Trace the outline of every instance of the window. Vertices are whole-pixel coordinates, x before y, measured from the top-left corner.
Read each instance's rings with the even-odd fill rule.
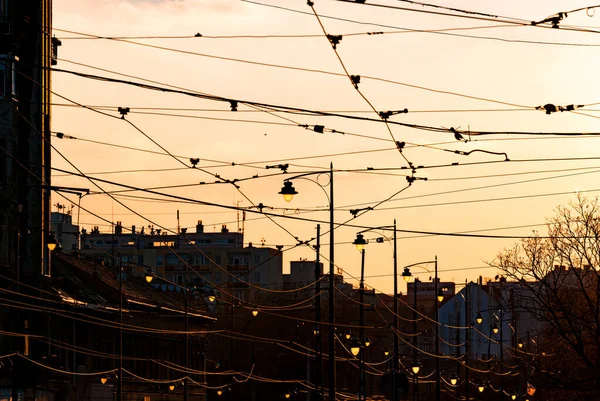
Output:
[[[196,266],[207,265],[207,258],[205,257],[206,256],[201,254],[199,255],[194,255],[192,258],[192,264]]]
[[[166,253],[165,261],[166,265],[175,265],[179,264],[179,259],[175,254],[169,253],[167,255]]]
[[[254,257],[254,261],[255,265],[259,265],[261,261],[261,259],[260,255],[255,255]]]
[[[216,255],[216,264],[221,265],[222,261],[221,255]]]

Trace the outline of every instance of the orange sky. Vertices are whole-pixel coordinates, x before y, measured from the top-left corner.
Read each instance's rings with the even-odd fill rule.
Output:
[[[392,121],[429,126],[478,131],[600,132],[600,86],[598,76],[600,36],[596,33],[527,27],[320,0],[314,1],[317,14],[359,21],[364,24],[321,18],[327,33],[344,35],[337,49],[350,74],[362,76],[359,89],[378,111],[409,109],[409,113],[393,116]],[[143,43],[221,57],[339,73],[344,71],[324,36],[295,38],[212,38],[208,36],[319,35],[323,33],[316,17],[239,1],[130,1],[54,0],[54,34],[62,40],[57,68],[129,80],[133,79],[71,63],[84,64],[216,96],[313,110],[346,111],[353,115],[377,117],[345,76],[270,67],[175,52],[109,40],[66,39],[75,36],[57,29],[107,36],[204,35],[200,38],[135,40]],[[598,157],[595,137],[527,137],[509,134],[473,138],[468,144],[455,140],[453,134],[391,126],[394,138],[407,144],[403,154],[416,166],[450,165],[459,162],[458,166],[416,169],[419,179],[410,188],[350,223],[370,227],[392,224],[395,217],[399,229],[448,233],[526,236],[541,226],[557,205],[574,200],[576,191],[595,197],[600,160],[532,161],[541,159]],[[384,124],[337,118],[277,113],[289,121],[240,105],[237,113],[230,111],[229,104],[81,78],[58,72],[53,77],[54,92],[80,104],[112,107],[105,112],[117,117],[116,107],[130,107],[132,111],[126,118],[171,153],[178,156],[200,158],[199,166],[228,180],[277,173],[264,167],[271,164],[290,163],[288,177],[302,172],[327,169],[332,161],[336,170],[391,169],[406,166]],[[54,139],[54,146],[84,173],[164,169],[169,171],[103,174],[96,177],[139,187],[155,187],[215,181],[214,176],[186,168],[171,157],[122,149],[76,140]],[[497,274],[485,264],[516,240],[399,234],[399,267],[438,256],[442,279],[459,281]],[[327,199],[317,185],[300,179],[293,184],[300,193],[287,205],[278,193],[285,177],[280,175],[241,182],[243,195],[228,184],[162,189],[169,194],[227,205],[251,206],[248,200],[273,207],[273,211],[321,220],[324,232],[328,222]],[[53,130],[81,138],[162,152],[160,148],[124,121],[79,108],[56,105],[53,110]],[[406,171],[390,170],[374,172],[335,172],[335,222],[342,223],[351,217],[349,209],[374,205],[407,186]],[[118,198],[153,222],[175,229],[176,211],[180,210],[182,227],[193,227],[200,218],[209,232],[225,224],[237,230],[237,212],[214,207]],[[583,1],[470,1],[438,1],[442,5],[532,21],[591,4]],[[291,235],[264,217],[248,213],[245,229],[246,242],[289,245],[315,237],[315,223],[276,219]],[[392,246],[372,241],[366,249],[367,285],[391,292]],[[81,205],[124,226],[150,224],[103,195],[84,196]],[[360,256],[351,244],[358,229],[343,226],[336,230],[336,261],[348,278],[359,275]],[[600,30],[599,17],[591,18],[583,11],[570,14],[561,24]],[[578,110],[590,116],[563,112],[548,115],[532,108],[546,104],[587,106]],[[97,189],[88,181],[55,173],[53,184]],[[285,263],[300,258],[314,259],[314,252],[305,246],[286,253]],[[305,1],[264,1],[310,13]],[[431,30],[477,27],[481,28],[446,32],[480,38],[398,30]],[[313,132],[296,125],[319,124],[348,134]],[[103,222],[83,211],[79,219],[84,229]],[[477,152],[465,157],[453,152],[477,149],[508,154],[510,163],[502,156]],[[383,0],[376,3],[432,11],[442,10]],[[509,42],[496,39],[596,45],[572,46]],[[59,154],[53,154],[53,167],[74,170]],[[382,35],[348,35],[378,31],[394,32]],[[461,96],[457,94],[513,104],[519,107]],[[116,185],[100,184],[105,191],[118,190]],[[321,209],[310,213],[295,213],[294,209]],[[179,110],[139,110],[144,107],[170,108]],[[445,94],[403,84],[456,93]],[[54,103],[67,104],[67,100],[54,96]],[[215,119],[251,120],[260,122],[219,121]],[[366,77],[383,78],[397,83],[377,81]],[[466,165],[459,164],[490,161],[497,163]],[[53,203],[67,201],[54,194]],[[176,114],[180,117],[143,113]],[[381,234],[367,234],[372,240]]]

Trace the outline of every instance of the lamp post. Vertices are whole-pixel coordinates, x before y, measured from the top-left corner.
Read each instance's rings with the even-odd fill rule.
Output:
[[[365,383],[364,348],[365,344],[364,327],[364,277],[365,255],[365,249],[366,241],[361,233],[358,233],[356,238],[353,243],[361,253],[361,271],[359,289],[359,340],[362,351],[359,357],[359,401],[366,400],[365,387]]]
[[[417,330],[417,299],[418,281],[416,278],[413,284],[413,371],[414,375],[413,380],[413,399],[416,400],[416,396],[418,383],[418,379],[417,374],[420,367],[417,361],[417,356],[416,352],[417,348],[417,338],[416,334]],[[412,274],[410,271],[410,267],[417,266],[422,264],[435,263],[437,273],[437,255],[433,261],[426,261],[418,262],[405,266],[402,276],[406,282],[410,281]],[[430,273],[430,271],[423,267],[423,269]],[[436,289],[437,287],[437,276],[435,280],[436,282]],[[437,290],[433,296],[437,296]],[[397,298],[397,292],[393,295]],[[436,342],[437,340],[437,330],[436,332]],[[414,372],[416,368],[417,373]],[[437,304],[437,298],[436,299],[436,306]],[[436,325],[436,331],[437,329],[437,323]],[[439,370],[435,373],[439,373]]]
[[[315,332],[315,349],[316,361],[315,372],[316,400],[319,401],[322,399],[322,362],[323,357],[322,353],[321,332],[321,312],[320,281],[321,277],[320,252],[320,223],[317,227],[316,243],[315,248],[316,253],[315,262],[315,292],[316,296],[315,301],[316,327]]]
[[[328,364],[329,394],[329,401],[334,401],[336,398],[336,372],[335,349],[335,282],[334,278],[335,274],[334,253],[334,183],[333,166],[331,162],[328,173],[330,179],[329,184],[329,193],[328,197],[329,203],[329,289],[329,330],[328,334],[329,354]],[[311,172],[294,176],[289,178],[284,181],[284,185],[279,194],[283,195],[286,201],[290,202],[294,195],[298,193],[293,186],[291,180],[303,178],[312,175],[324,174],[324,172]],[[323,190],[321,185],[317,183]]]
[[[397,270],[397,235],[396,220],[394,219],[393,226],[382,226],[361,231],[361,233],[372,230],[389,229],[393,229],[393,274],[394,278],[393,317],[394,339],[394,344],[392,382],[392,401],[398,401],[397,389],[398,385],[396,376],[399,370],[399,341],[398,334],[399,330],[398,309],[398,293]],[[411,275],[410,271],[406,266],[402,274],[404,281],[409,282]],[[365,240],[363,245],[367,243]]]
[[[122,384],[123,376],[123,318],[122,314],[123,300],[123,273],[120,254],[118,257],[119,281],[119,359],[118,378],[117,382],[118,386],[117,391],[117,401],[122,401],[123,382]]]
[[[440,369],[439,346],[439,304],[443,299],[443,293],[441,293],[441,301],[440,298],[440,294],[438,294],[438,268],[437,255],[435,256],[434,281],[435,316],[435,354],[436,376],[436,387],[435,391],[436,401],[440,401],[441,394],[440,389],[441,384],[440,381]]]

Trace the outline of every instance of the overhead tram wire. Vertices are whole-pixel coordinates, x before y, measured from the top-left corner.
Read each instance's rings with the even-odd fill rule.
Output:
[[[102,191],[105,192],[103,188],[95,182],[97,179],[95,180],[86,175],[80,170],[67,158],[58,150],[52,145],[49,139],[42,136],[43,140],[47,141],[51,148],[78,172],[81,176],[85,178]],[[109,194],[107,194],[108,196],[126,209],[152,224],[167,231],[172,231],[161,225],[142,215],[141,214]],[[33,129],[41,136],[41,135],[35,126],[17,109],[11,104],[18,115]],[[294,238],[296,238],[293,234],[269,217],[270,220],[287,232]],[[207,256],[194,244],[194,247],[201,253]],[[63,96],[57,95],[66,100],[72,102],[71,100]],[[105,114],[111,117],[118,118],[102,112],[97,112],[101,114]],[[192,271],[201,276],[194,268],[191,268]],[[251,287],[262,288],[249,283],[248,283]],[[228,270],[222,268],[226,273],[230,274]],[[183,261],[175,251],[174,253]],[[243,196],[247,198],[241,191],[240,192]],[[36,85],[38,83],[32,80]],[[219,267],[219,264],[214,263]],[[233,295],[229,294],[234,299]]]
[[[307,3],[313,12],[323,32],[324,37],[329,43],[349,81],[363,100],[369,105],[375,114],[379,116],[384,123],[391,138],[398,147],[398,150],[400,154],[409,167],[413,167],[413,163],[405,156],[399,143],[396,139],[386,118],[381,115],[370,100],[363,94],[359,87],[360,76],[355,76],[350,74],[336,47],[336,42],[333,41],[327,31],[314,7],[313,2],[309,0]]]
[[[398,6],[368,2],[357,2],[354,0],[334,0],[338,2],[354,4],[361,6],[365,6],[402,11],[442,16],[459,18],[490,22],[500,22],[519,26],[536,27],[548,29],[554,29],[554,25],[550,25],[550,21],[546,21],[546,20],[538,22],[534,21],[514,18],[513,17],[493,18],[471,14],[455,14],[443,12]],[[588,33],[600,33],[598,30],[581,28],[577,27],[572,27],[568,25],[560,25],[560,29],[564,31],[572,31]],[[600,6],[590,6],[579,10],[584,10],[587,8],[596,8]]]
[[[384,121],[379,119],[319,111],[286,106],[279,106],[263,103],[245,100],[235,100],[240,103],[270,108],[279,112],[290,113],[307,113],[314,116],[337,117],[349,119],[391,124],[425,131],[443,133],[460,133],[469,136],[500,135],[518,135],[547,136],[551,135],[568,137],[573,136],[600,136],[600,132],[540,132],[518,131],[491,131],[469,130],[460,130],[452,128],[435,127],[417,124],[411,124],[388,120]],[[67,73],[84,78],[135,86],[150,90],[175,93],[221,102],[229,102],[234,100],[211,95],[201,95],[197,93],[176,90],[133,82],[77,72],[75,71],[53,68],[52,71]],[[104,113],[98,110],[93,110],[99,113]],[[80,106],[85,108],[85,104]],[[517,105],[517,107],[527,107]],[[118,117],[110,115],[114,118]]]
[[[504,236],[490,235],[462,234],[443,232],[397,229],[398,232],[413,234],[422,234],[444,236],[469,237],[474,238],[520,239],[525,238],[531,238],[531,236]],[[211,206],[217,206],[223,208],[235,210],[244,210],[251,213],[264,214],[269,213],[264,211],[261,213],[257,211],[244,209],[233,206],[212,204],[209,202],[186,198],[174,195],[157,193],[155,191],[151,191],[138,188],[138,190],[176,199],[181,199],[200,204]],[[494,199],[487,199],[441,203],[438,205],[452,205],[456,204],[485,202],[499,200],[532,198],[544,196],[561,195],[570,194],[574,192],[564,192],[545,194],[528,195]],[[303,218],[297,216],[285,215],[271,214],[274,217],[283,218],[324,224],[328,222],[316,219]],[[128,188],[136,188],[129,185],[105,180],[93,177],[89,177],[90,179]],[[411,206],[406,206],[386,208],[381,208],[378,210],[390,210],[431,206],[435,205],[413,205]],[[362,229],[374,228],[368,226],[352,224],[345,222],[344,226]],[[578,192],[600,192],[600,188],[593,190],[582,190]],[[339,227],[343,223],[334,223]],[[555,238],[553,237],[539,237],[542,238]]]
[[[530,40],[509,39],[497,37],[459,34],[447,32],[454,29],[423,30],[406,28],[373,22],[360,21],[346,18],[324,15],[320,17],[329,19],[362,25],[366,25],[405,31],[410,32],[419,33],[433,34],[473,39],[499,41],[500,42],[525,44],[544,45],[571,46],[582,47],[599,47],[600,44],[574,43],[562,42],[550,42]],[[242,0],[243,2],[282,10],[300,14],[308,15],[312,16],[312,13],[307,12],[300,10],[249,0]],[[502,25],[482,26],[479,28],[497,28],[508,27],[521,28],[526,26],[509,23]],[[576,26],[571,26],[575,29],[586,29],[586,27],[581,28]],[[389,33],[397,33],[395,32],[383,32],[384,34]],[[471,29],[476,29],[479,27],[472,27]],[[527,25],[530,26],[529,20]]]
[[[261,62],[228,57],[218,56],[195,52],[177,49],[125,40],[116,40],[114,41],[158,49],[173,52],[234,62],[256,65],[267,67],[291,70],[329,75],[348,78],[346,74],[339,73],[323,70],[268,63]],[[362,78],[399,85],[431,92],[456,96],[477,100],[495,103],[520,108],[534,108],[534,107],[517,104],[479,97],[448,91],[439,90],[397,81],[364,75],[361,75]],[[78,34],[95,37],[95,35],[78,32]],[[56,71],[69,71],[55,68],[52,69]],[[269,106],[267,105],[255,103],[255,105],[262,106]],[[246,104],[253,104],[248,102],[243,102]]]

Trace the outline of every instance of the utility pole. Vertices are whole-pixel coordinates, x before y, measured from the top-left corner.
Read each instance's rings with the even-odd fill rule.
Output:
[[[360,346],[359,369],[359,401],[363,401],[366,400],[365,387],[365,367],[364,362],[366,347],[365,347],[364,324],[364,277],[365,255],[364,247],[361,252],[361,277],[359,291],[360,300],[359,309],[359,336]]]
[[[471,320],[470,297],[470,291],[467,279],[465,281],[465,311],[466,309],[465,317],[466,325],[465,352],[465,397],[466,401],[470,401],[470,375],[469,368],[470,352],[471,330]]]
[[[436,401],[440,401],[441,394],[440,389],[441,384],[440,379],[440,366],[439,343],[439,311],[438,288],[438,265],[437,256],[436,254],[435,259],[434,288],[435,312],[435,355],[436,377],[436,382],[435,397]]]
[[[316,400],[320,401],[322,398],[322,355],[321,332],[321,298],[320,294],[321,290],[320,285],[321,276],[320,253],[320,224],[317,225],[316,243],[315,250],[316,250],[315,267],[315,295],[316,293],[315,304],[316,323],[315,334],[315,353],[316,357],[315,376],[316,396]]]
[[[123,273],[120,254],[118,257],[119,286],[119,359],[118,378],[117,382],[118,386],[117,393],[117,401],[122,401],[123,381],[123,314],[122,310],[123,306]]]
[[[394,330],[394,340],[393,367],[394,371],[392,373],[392,388],[393,392],[392,397],[392,401],[398,401],[397,377],[396,376],[399,370],[399,342],[398,333],[399,329],[398,322],[398,293],[397,270],[397,240],[396,219],[394,219],[394,239],[393,262],[394,290],[393,308],[394,312],[393,320]]]
[[[330,162],[330,195],[329,199],[330,203],[329,207],[330,211],[329,244],[329,325],[329,373],[329,401],[336,401],[336,372],[335,349],[335,280],[334,247],[334,193],[333,166]]]

